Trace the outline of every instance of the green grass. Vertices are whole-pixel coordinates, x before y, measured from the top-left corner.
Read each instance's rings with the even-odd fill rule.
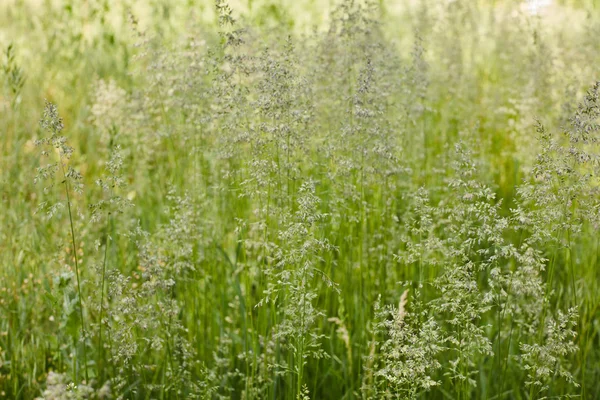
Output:
[[[595,1],[561,2],[534,16],[518,1],[388,2],[245,1],[133,2],[31,1],[0,4],[0,303],[0,398],[251,399],[533,399],[566,397],[597,398],[600,392],[598,157],[600,106],[597,65],[600,61],[600,16]]]

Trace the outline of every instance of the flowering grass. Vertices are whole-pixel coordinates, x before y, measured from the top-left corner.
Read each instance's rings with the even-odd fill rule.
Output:
[[[0,156],[0,399],[492,399],[597,398],[600,393],[599,254],[600,77],[595,69],[600,61],[600,15],[594,2],[562,2],[530,10],[530,2],[450,1],[419,0],[402,5],[346,0],[330,4],[312,2],[191,2],[63,1],[34,4],[26,1],[0,5],[0,123],[3,135]]]

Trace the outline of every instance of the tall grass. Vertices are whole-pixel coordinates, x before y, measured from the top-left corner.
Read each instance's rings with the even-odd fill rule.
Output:
[[[369,399],[392,398],[487,399],[596,398],[600,392],[598,228],[598,156],[600,105],[598,77],[600,17],[592,2],[558,2],[533,15],[519,2],[418,0],[401,6],[386,2],[225,2],[148,2],[41,2],[0,5],[0,83],[0,123],[3,135],[0,169],[0,398],[91,399]]]

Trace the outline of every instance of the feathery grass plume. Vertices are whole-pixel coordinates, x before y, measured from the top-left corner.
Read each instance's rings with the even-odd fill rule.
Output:
[[[527,241],[533,244],[552,242],[565,249],[569,253],[578,236],[583,234],[591,218],[595,222],[595,197],[598,191],[596,183],[598,172],[597,162],[598,120],[600,114],[598,96],[600,84],[596,84],[587,94],[570,120],[570,126],[566,127],[563,137],[557,137],[542,125],[538,123],[538,131],[542,149],[532,172],[534,181],[521,185],[518,191],[523,209],[518,210],[521,220],[530,234]],[[577,296],[574,285],[572,296]]]
[[[416,290],[423,293],[415,297],[423,296],[422,310],[425,314],[415,321],[424,324],[428,319],[439,320],[439,354],[445,354],[444,374],[462,395],[469,396],[476,384],[474,378],[476,362],[481,355],[492,355],[492,343],[485,329],[479,323],[492,308],[493,293],[486,288],[489,283],[481,280],[480,276],[491,272],[502,273],[500,267],[510,247],[504,240],[502,234],[508,227],[508,221],[500,216],[500,204],[494,204],[495,196],[491,190],[477,180],[477,169],[469,151],[462,145],[457,145],[451,173],[440,192],[429,194],[422,188],[415,196],[413,214],[405,251],[399,253],[398,260],[417,264],[418,270]],[[441,200],[430,205],[429,196],[441,196]]]
[[[320,200],[315,195],[315,182],[307,181],[302,184],[299,190],[298,209],[291,221],[281,221],[287,228],[279,233],[281,242],[288,245],[284,248],[279,248],[276,257],[277,262],[273,268],[267,272],[270,278],[268,286],[264,293],[264,298],[258,303],[259,307],[273,304],[279,307],[278,324],[274,327],[273,336],[287,356],[287,380],[290,386],[289,396],[300,397],[303,393],[305,367],[309,358],[319,359],[328,356],[321,346],[324,335],[319,332],[319,322],[326,315],[315,306],[318,294],[314,281],[316,275],[322,279],[326,286],[335,288],[334,284],[319,268],[323,253],[331,250],[331,246],[326,239],[319,236],[319,225],[325,217],[317,208]]]
[[[177,268],[151,240],[148,234],[138,227],[129,234],[138,249],[138,272],[132,276],[125,276],[114,270],[108,271],[108,300],[110,307],[106,310],[107,320],[107,334],[110,338],[110,349],[109,361],[112,368],[118,371],[118,375],[113,375],[111,385],[117,393],[131,392],[137,395],[152,395],[152,393],[164,393],[168,396],[196,396],[200,391],[205,390],[207,381],[195,374],[206,370],[199,367],[195,358],[195,351],[187,338],[186,329],[179,317],[182,310],[176,296],[177,282],[174,275]],[[143,381],[138,380],[140,376],[144,377]]]
[[[99,222],[104,218],[113,215],[122,213],[128,208],[134,206],[128,198],[123,196],[120,192],[126,188],[126,178],[121,175],[124,161],[121,147],[117,144],[111,151],[110,158],[105,165],[106,173],[95,181],[96,184],[101,190],[105,198],[96,203],[90,204],[89,208],[91,212],[91,222]]]
[[[440,293],[439,297],[431,300],[429,306],[440,311],[444,319],[445,339],[450,352],[445,374],[457,387],[459,394],[469,397],[477,382],[473,379],[479,355],[493,355],[491,343],[484,325],[479,322],[492,307],[490,295],[487,288],[479,283],[479,276],[481,272],[490,270],[495,264],[495,256],[504,243],[501,233],[507,227],[507,221],[499,216],[499,205],[493,203],[495,196],[491,189],[477,181],[476,166],[469,151],[461,144],[456,144],[456,159],[453,163],[454,176],[448,177],[448,197],[447,204],[439,205],[444,220],[443,239],[446,250],[444,267],[439,276],[434,279],[433,286]]]
[[[102,260],[98,266],[97,273],[97,278],[99,278],[100,296],[89,303],[96,305],[96,310],[99,314],[97,324],[92,327],[96,329],[99,356],[96,362],[98,371],[97,376],[102,382],[106,375],[106,348],[112,345],[103,335],[105,328],[109,327],[108,322],[105,318],[105,312],[109,306],[106,302],[106,290],[107,270],[109,266],[109,248],[113,247],[117,231],[115,227],[115,220],[119,220],[126,211],[133,206],[132,202],[120,193],[126,188],[126,179],[121,175],[123,167],[123,160],[120,146],[116,145],[111,151],[110,158],[105,166],[106,172],[102,177],[96,180],[96,185],[101,189],[103,198],[99,201],[89,205],[90,214],[90,222],[102,224],[102,236],[104,248],[101,253]],[[97,240],[95,245],[97,252],[102,245],[101,240]]]
[[[72,167],[69,161],[74,149],[68,145],[67,139],[62,133],[64,126],[62,118],[59,116],[57,106],[47,101],[40,123],[41,128],[49,135],[36,140],[36,145],[48,148],[42,151],[42,156],[50,156],[50,152],[57,153],[57,160],[44,166],[38,168],[34,182],[49,180],[51,188],[57,181],[56,174],[62,171],[60,184],[64,185],[66,200],[66,208],[68,212],[74,268],[76,278],[77,304],[79,311],[79,321],[81,328],[81,334],[83,362],[83,373],[85,380],[89,383],[87,352],[87,337],[86,322],[84,318],[84,312],[80,265],[79,267],[77,240],[74,227],[73,206],[71,200],[71,189],[76,193],[81,193],[83,189],[82,180],[82,175]],[[42,203],[49,218],[53,215],[60,203],[50,205]],[[75,380],[78,381],[79,367],[75,367]]]
[[[295,186],[303,153],[306,154],[305,142],[310,138],[313,115],[312,105],[306,95],[306,82],[299,72],[299,64],[292,39],[288,37],[280,52],[275,50],[265,49],[257,61],[257,87],[256,100],[253,105],[259,112],[260,122],[252,142],[255,157],[252,162],[250,175],[260,186],[271,185],[276,208],[291,208],[294,201]],[[269,178],[275,180],[268,183]]]
[[[549,254],[546,277],[544,298],[541,309],[541,318],[535,334],[538,338],[521,344],[522,354],[528,378],[527,383],[530,389],[530,395],[540,395],[551,388],[554,368],[549,369],[549,362],[559,365],[558,376],[562,377],[569,383],[576,385],[572,372],[564,365],[569,365],[567,357],[578,349],[573,342],[577,334],[578,306],[578,287],[572,253],[575,245],[585,233],[596,225],[597,169],[597,137],[600,112],[599,99],[600,84],[596,83],[588,92],[570,120],[570,126],[566,127],[563,137],[557,137],[538,123],[538,131],[542,148],[532,173],[534,179],[521,185],[518,190],[520,205],[514,212],[516,222],[527,234],[525,241],[528,245],[544,247]],[[565,314],[558,306],[556,312],[552,308],[557,274],[570,282],[570,301],[573,305]],[[583,346],[579,355],[583,359]],[[565,266],[563,271],[558,266]],[[544,264],[541,271],[546,269]]]
[[[401,296],[398,307],[392,306],[382,306],[379,299],[375,305],[375,319],[373,323],[373,330],[374,338],[371,344],[373,350],[366,360],[365,369],[366,377],[361,388],[363,398],[417,398],[418,394],[440,384],[435,378],[435,372],[442,367],[437,358],[444,349],[442,334],[438,325],[432,317],[428,317],[426,309],[421,309],[410,312],[406,309],[409,292],[407,288]],[[419,309],[422,304],[415,304]]]
[[[579,317],[576,309],[572,308],[563,314],[559,309],[556,321],[553,317],[546,318],[546,324],[543,328],[543,344],[531,344],[523,343],[519,346],[523,354],[519,357],[523,363],[522,367],[527,373],[527,379],[524,384],[530,388],[530,393],[537,397],[543,395],[550,387],[550,381],[559,377],[566,380],[570,384],[579,387],[572,374],[572,366],[566,357],[577,351],[577,347],[574,343],[576,332],[575,328]]]

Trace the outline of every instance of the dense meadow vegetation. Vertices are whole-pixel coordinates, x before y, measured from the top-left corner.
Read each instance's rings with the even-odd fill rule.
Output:
[[[532,2],[488,0],[338,1],[210,0],[5,0],[0,9],[0,399],[485,399],[600,398],[600,3],[592,1]]]

